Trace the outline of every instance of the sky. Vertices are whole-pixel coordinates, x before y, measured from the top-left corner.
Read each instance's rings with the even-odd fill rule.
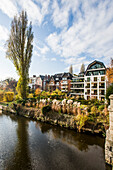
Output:
[[[75,74],[79,73],[82,63],[84,63],[86,68],[91,61],[97,60],[102,61],[107,67],[110,63],[110,58],[113,57],[113,0],[0,0],[0,80],[4,80],[5,78],[12,77],[18,79],[18,75],[14,66],[9,59],[6,58],[6,48],[5,44],[10,34],[11,22],[15,15],[19,15],[23,9],[24,10],[27,11],[28,19],[29,22],[32,21],[34,35],[33,48],[33,53],[32,60],[29,73],[30,77],[33,75],[39,75],[52,74],[64,72],[68,71],[71,63],[73,67],[73,71]]]

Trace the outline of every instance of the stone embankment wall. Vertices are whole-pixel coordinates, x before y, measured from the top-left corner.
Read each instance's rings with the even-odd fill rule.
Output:
[[[88,116],[88,113],[87,108],[80,109],[80,103],[74,102],[71,100],[66,101],[65,98],[62,102],[55,99],[51,103],[50,100],[44,100],[44,99],[39,102],[38,101],[35,107],[28,107],[29,104],[23,107],[21,104],[15,105],[14,104],[13,109],[9,107],[3,107],[3,111],[6,113],[6,112],[20,115],[25,117],[32,118],[36,120],[40,120],[40,121],[49,123],[54,125],[58,125],[62,127],[73,129],[79,131],[85,132],[102,135],[103,131],[102,126],[104,129],[104,126],[101,122],[97,123],[90,121],[87,120]],[[104,132],[105,134],[105,131]]]
[[[105,159],[107,163],[113,165],[113,95],[112,95],[109,97],[110,99],[109,114],[109,128],[106,132],[106,136],[105,149]]]

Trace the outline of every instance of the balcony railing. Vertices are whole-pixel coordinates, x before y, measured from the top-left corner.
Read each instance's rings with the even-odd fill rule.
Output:
[[[91,93],[91,95],[97,95],[97,93]]]

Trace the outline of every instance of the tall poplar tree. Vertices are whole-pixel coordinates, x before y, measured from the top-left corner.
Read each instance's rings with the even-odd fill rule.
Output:
[[[72,64],[69,69],[69,73],[73,74],[73,69]]]
[[[31,60],[33,49],[33,36],[32,27],[32,23],[30,22],[29,26],[28,24],[27,13],[24,11],[23,10],[19,16],[20,17],[15,16],[11,24],[11,28],[9,38],[7,41],[7,48],[6,57],[10,59],[16,68],[18,74],[20,78],[17,84],[17,91],[20,96],[24,99],[27,97],[27,89],[29,78],[29,71]]]
[[[85,65],[83,63],[81,66],[80,73],[84,73],[85,71]]]

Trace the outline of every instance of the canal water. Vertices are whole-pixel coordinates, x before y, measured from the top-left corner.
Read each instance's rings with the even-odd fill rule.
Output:
[[[104,139],[97,136],[93,136],[84,134],[77,133],[73,131],[53,126],[47,124],[34,121],[21,117],[13,116],[15,115],[8,116],[4,115],[0,115],[0,170],[107,170],[111,170],[111,167],[105,164],[104,155]]]

